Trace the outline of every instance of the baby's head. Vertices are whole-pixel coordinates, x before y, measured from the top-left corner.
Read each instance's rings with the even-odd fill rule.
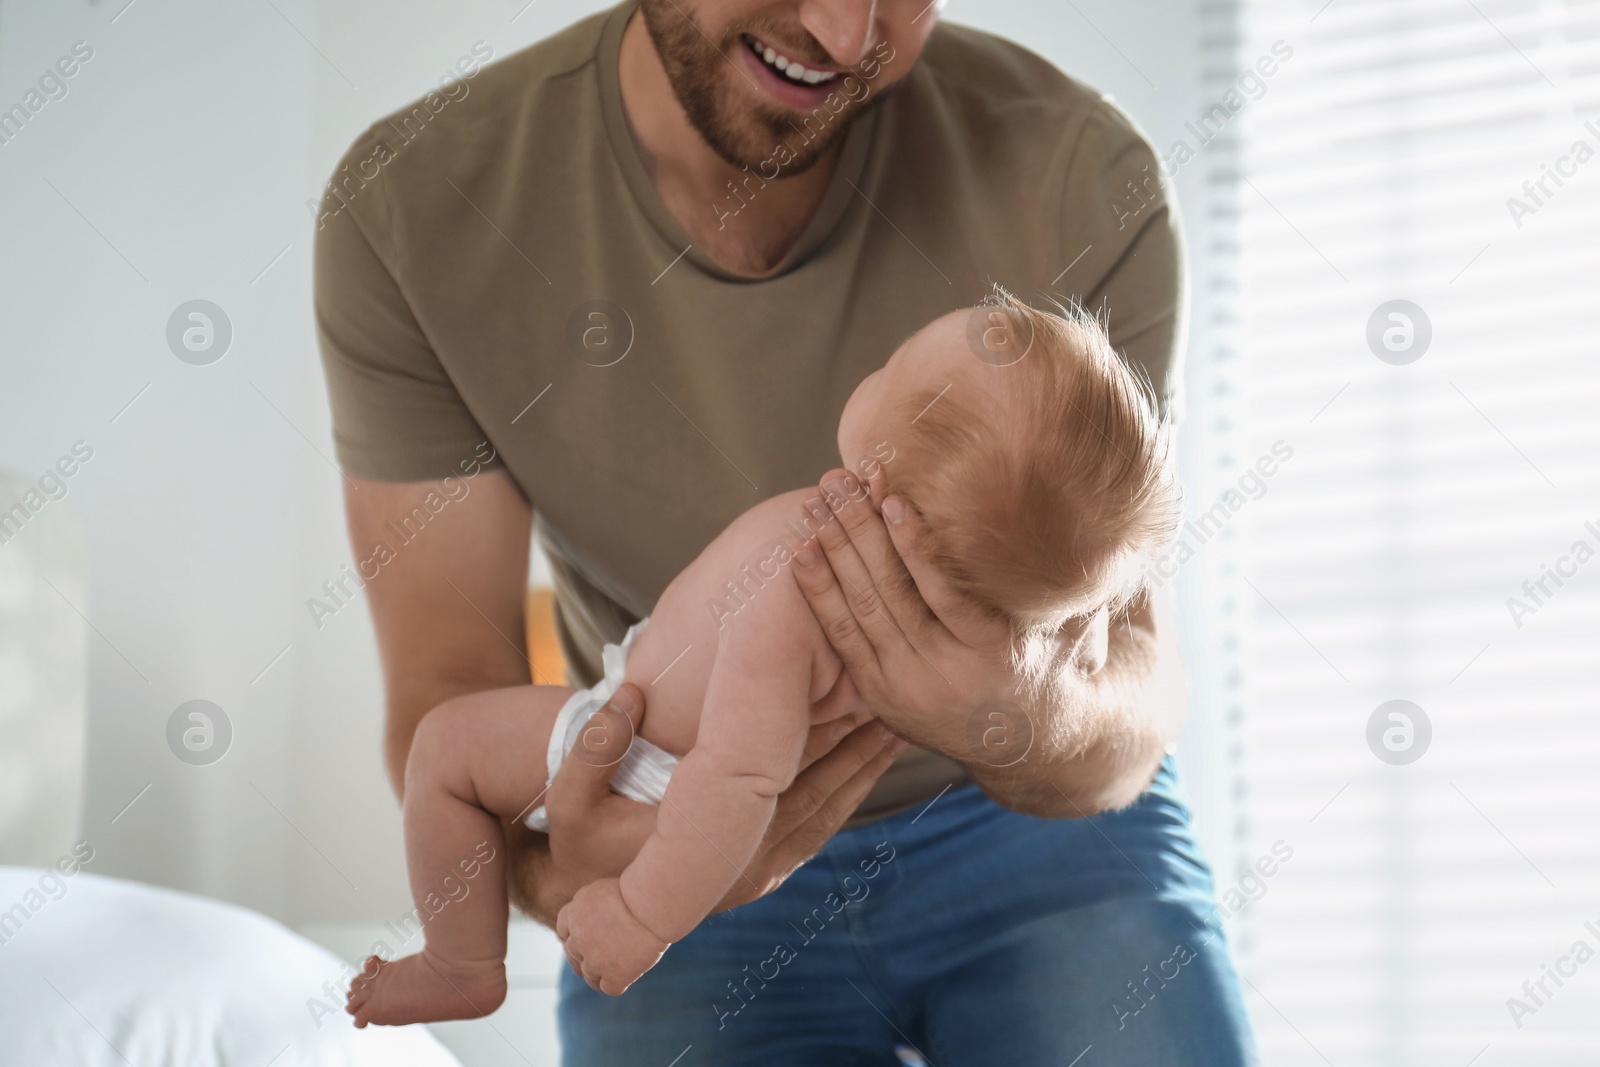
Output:
[[[944,315],[908,339],[882,368],[863,381],[846,406],[839,427],[840,456],[854,471],[881,461],[884,476],[878,500],[891,493],[907,499],[921,512],[930,530],[935,563],[955,585],[1021,634],[1055,629],[1067,620],[1137,594],[1142,561],[1160,556],[1176,532],[1181,507],[1170,467],[1168,434],[1157,413],[1151,390],[1115,354],[1099,321],[1076,307],[1053,314],[1032,309],[998,288],[981,306]]]

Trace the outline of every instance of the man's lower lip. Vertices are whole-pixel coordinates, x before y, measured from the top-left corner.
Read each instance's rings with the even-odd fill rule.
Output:
[[[796,82],[778,73],[757,57],[741,39],[738,45],[737,50],[746,69],[750,71],[757,84],[781,102],[796,109],[810,110],[821,104],[835,89],[841,79],[837,78],[823,85],[811,86]]]

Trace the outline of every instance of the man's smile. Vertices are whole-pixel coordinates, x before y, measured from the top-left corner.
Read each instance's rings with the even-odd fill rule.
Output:
[[[740,50],[745,67],[750,70],[758,84],[784,104],[798,109],[809,110],[821,104],[844,74],[835,68],[816,68],[791,59],[783,50],[750,34],[742,34],[741,39],[743,46]]]

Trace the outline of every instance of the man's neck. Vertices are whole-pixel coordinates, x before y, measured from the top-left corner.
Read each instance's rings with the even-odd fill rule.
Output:
[[[770,273],[794,244],[819,207],[829,187],[840,155],[838,145],[801,175],[765,182],[721,159],[703,139],[679,104],[642,18],[636,10],[625,29],[619,58],[621,99],[651,178],[667,209],[700,248],[727,271],[756,278]],[[729,191],[731,181],[739,195]]]

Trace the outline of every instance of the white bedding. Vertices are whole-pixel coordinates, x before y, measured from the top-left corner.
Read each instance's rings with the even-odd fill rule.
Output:
[[[0,1064],[99,1067],[291,1067],[459,1067],[459,1062],[422,1027],[354,1029],[342,1011],[333,1011],[325,983],[341,986],[348,969],[332,954],[258,913],[204,898],[81,872],[69,876],[33,868],[0,867]]]

